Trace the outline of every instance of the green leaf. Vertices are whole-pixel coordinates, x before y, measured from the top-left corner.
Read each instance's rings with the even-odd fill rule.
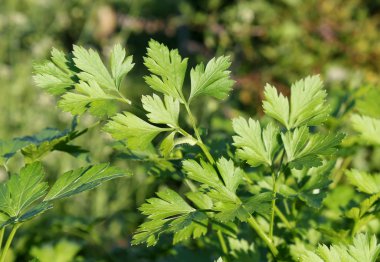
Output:
[[[289,130],[293,128],[305,125],[312,126],[325,122],[327,119],[329,114],[330,108],[324,104],[327,94],[323,88],[323,84],[319,76],[311,76],[296,82],[291,87],[291,96],[290,101],[281,94],[278,94],[276,89],[268,84],[265,88],[263,106],[265,113],[277,120],[281,123]]]
[[[177,99],[182,102],[184,102],[183,99],[182,87],[187,67],[187,59],[182,59],[177,50],[169,50],[166,46],[155,41],[151,40],[149,43],[149,46],[147,50],[147,55],[144,59],[144,64],[152,74],[150,76],[146,76],[145,79],[146,83],[153,89],[167,95]]]
[[[133,57],[131,56],[126,57],[126,53],[125,49],[122,48],[120,44],[116,44],[113,48],[111,53],[110,62],[111,69],[113,80],[114,78],[115,85],[117,89],[121,89],[120,88],[121,83],[125,76],[134,67],[134,63],[132,63]]]
[[[60,95],[73,88],[73,86],[76,80],[75,76],[76,70],[71,59],[66,56],[63,52],[53,48],[51,52],[51,58],[52,62],[49,61],[42,64],[38,64],[34,66],[35,74],[33,78],[36,84],[40,87],[45,90],[49,93],[55,95]]]
[[[380,97],[380,92],[379,88],[375,87],[371,87],[367,88],[360,88],[359,91],[360,95],[359,96],[355,102],[355,107],[360,113],[360,114],[375,118],[379,118],[380,116],[380,103],[379,105]]]
[[[263,101],[263,107],[265,114],[266,114],[277,120],[288,129],[290,129],[289,122],[289,118],[290,118],[289,114],[290,112],[288,99],[285,97],[280,93],[278,93],[276,88],[268,84],[265,86],[264,95],[265,99]]]
[[[158,198],[154,198],[148,199],[146,203],[141,206],[140,209],[143,214],[148,216],[148,221],[139,226],[138,230],[133,239],[132,244],[148,243],[148,246],[157,244],[160,234],[167,233],[174,233],[173,243],[176,243],[184,240],[192,236],[193,238],[199,237],[207,233],[207,229],[208,219],[206,215],[198,211],[192,207],[179,195],[175,191],[168,189],[157,192]]]
[[[304,167],[316,167],[322,165],[322,160],[321,156],[328,156],[334,154],[337,150],[337,148],[340,144],[345,135],[341,133],[324,135],[322,134],[310,134],[307,126],[303,126],[299,128],[296,128],[293,132],[289,131],[284,134],[281,134],[282,139],[286,153],[289,165],[297,169],[301,169]]]
[[[191,90],[189,98],[189,103],[194,98],[198,96],[207,95],[212,96],[219,99],[225,99],[228,95],[234,83],[234,82],[230,77],[230,71],[227,71],[231,64],[230,57],[226,56],[222,56],[220,57],[211,59],[204,68],[203,62],[190,71],[191,83]]]
[[[92,114],[99,117],[106,116],[111,116],[116,112],[117,108],[115,104],[116,97],[112,95],[105,93],[103,89],[94,80],[90,80],[86,82],[81,81],[75,85],[75,92],[68,92],[63,95],[61,100],[58,102],[58,106],[65,112],[69,112],[74,115],[82,115],[87,109]]]
[[[325,105],[325,102],[327,94],[323,88],[323,84],[319,76],[310,76],[298,81],[291,86],[290,119],[290,126],[293,128],[298,126],[307,125],[311,126],[319,124],[325,122],[328,118],[330,109],[329,106]]]
[[[272,192],[263,192],[265,193],[260,193],[256,195],[251,197],[244,201],[244,205],[247,211],[250,213],[256,212],[262,215],[269,215],[271,211],[271,202],[273,198],[273,196]]]
[[[201,160],[200,164],[193,160],[187,160],[183,161],[183,168],[186,173],[188,178],[201,183],[207,195],[213,202],[213,206],[212,210],[216,212],[215,219],[224,222],[232,221],[237,217],[243,221],[248,218],[249,215],[243,206],[241,201],[236,195],[236,189],[241,182],[244,172],[239,168],[235,168],[232,160],[226,160],[225,158],[221,158],[217,161],[216,166],[219,172],[221,179],[219,177],[217,172],[213,166]]]
[[[320,244],[315,253],[307,250],[306,249],[304,254],[300,257],[300,261],[309,262],[330,262],[334,261],[339,262],[376,262],[378,256],[380,252],[380,245],[377,244],[376,236],[374,235],[371,237],[365,234],[359,234],[355,236],[352,245],[346,245],[340,244],[336,245],[332,245],[329,247]]]
[[[351,116],[351,122],[353,129],[359,133],[360,133],[360,138],[365,142],[369,144],[378,145],[380,145],[380,120],[375,118],[373,118],[366,116],[362,116],[355,114]]]
[[[176,132],[177,131],[173,131],[161,142],[160,147],[160,151],[161,151],[163,156],[167,158],[169,156],[173,149],[175,145],[174,139]]]
[[[201,192],[197,191],[193,192],[190,192],[186,194],[186,197],[193,203],[194,203],[197,208],[205,210],[209,210],[212,209],[213,204],[212,199],[205,194]]]
[[[117,90],[117,87],[113,79],[107,69],[104,65],[98,53],[92,49],[88,50],[80,46],[75,46],[74,44],[73,51],[74,58],[73,59],[75,66],[81,70],[77,75],[81,80],[86,81],[93,81],[97,83],[102,89],[106,89]]]
[[[19,138],[12,140],[18,145],[23,145],[15,151],[13,151],[11,156],[15,153],[21,148],[21,152],[25,158],[25,163],[31,163],[41,159],[48,153],[55,150],[65,152],[70,154],[76,157],[87,152],[78,146],[67,144],[76,138],[85,133],[85,131],[79,132],[75,130],[75,119],[74,124],[71,129],[60,130],[53,128],[47,128],[36,134],[32,136],[27,136]],[[18,140],[19,141],[23,141],[25,144],[19,144]]]
[[[44,200],[45,202],[59,199],[69,197],[76,194],[92,189],[98,186],[102,183],[109,180],[125,176],[131,174],[124,170],[114,167],[110,167],[108,163],[91,166],[83,167],[75,170],[69,171],[60,176],[54,184],[50,189]]]
[[[152,96],[142,96],[142,102],[144,109],[148,112],[147,116],[150,122],[158,124],[166,124],[171,127],[178,127],[178,121],[180,106],[179,101],[169,96],[164,96],[164,103],[160,97],[155,94]]]
[[[380,192],[380,174],[376,174],[372,175],[363,171],[361,171],[354,169],[352,169],[345,172],[345,173],[349,181],[352,185],[356,186],[359,191],[369,194],[375,194]]]
[[[234,146],[238,148],[237,153],[238,157],[248,162],[252,166],[258,166],[264,164],[271,166],[273,161],[274,156],[279,147],[277,137],[280,133],[278,128],[272,123],[268,124],[266,128],[262,130],[259,122],[254,120],[250,118],[247,122],[244,118],[240,117],[233,120],[233,128],[237,136],[233,136]]]
[[[0,184],[0,210],[4,213],[11,217],[18,218],[22,216],[36,201],[45,195],[48,187],[47,183],[42,181],[44,178],[45,174],[41,163],[36,162],[25,166],[22,168],[19,175],[15,174],[11,176],[9,180],[4,183]]]
[[[13,156],[22,148],[28,145],[30,145],[30,142],[25,140],[21,138],[15,138],[11,140],[0,140],[0,163],[1,165],[4,163]]]
[[[297,196],[309,206],[315,208],[320,208],[322,205],[322,201],[327,197],[327,193],[328,187],[332,181],[330,180],[330,176],[331,172],[334,167],[334,162],[330,162],[316,168],[306,169],[307,177],[306,175],[307,180],[300,189]]]
[[[167,128],[160,128],[152,125],[143,120],[129,112],[125,112],[116,115],[107,123],[104,129],[107,132],[111,134],[113,138],[117,139],[122,140],[126,139],[130,149],[138,149],[142,150],[148,147],[153,139],[160,133],[164,131],[169,131],[173,129]]]

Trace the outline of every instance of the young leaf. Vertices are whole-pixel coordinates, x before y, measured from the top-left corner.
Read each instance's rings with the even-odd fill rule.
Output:
[[[155,245],[159,238],[160,234],[165,233],[174,233],[174,243],[184,240],[192,236],[195,238],[207,233],[207,216],[192,207],[179,195],[175,191],[168,189],[157,192],[158,198],[154,198],[148,199],[146,203],[141,206],[140,209],[143,214],[148,216],[149,221],[142,224],[139,228],[133,239],[132,244],[138,244],[146,242],[148,246]]]
[[[133,57],[131,56],[126,57],[126,53],[125,49],[122,48],[120,44],[116,44],[113,48],[111,53],[110,62],[112,76],[114,80],[116,88],[119,89],[122,81],[126,74],[134,67],[134,63],[132,63]]]
[[[248,162],[252,166],[258,166],[264,164],[271,166],[272,164],[273,158],[279,146],[277,139],[277,137],[279,134],[279,129],[272,123],[268,124],[266,128],[262,131],[261,127],[259,122],[249,118],[248,123],[244,118],[240,117],[233,120],[233,128],[237,135],[238,136],[233,136],[234,146],[238,148],[237,155],[242,159]]]
[[[23,154],[25,158],[25,162],[30,163],[40,159],[49,152],[56,150],[66,152],[75,156],[77,156],[82,153],[86,153],[86,151],[77,146],[73,145],[69,145],[67,144],[85,132],[81,132],[75,131],[75,121],[73,121],[73,125],[71,129],[60,130],[52,128],[47,128],[38,133],[31,136],[26,136],[17,138],[7,141],[0,141],[0,164],[15,155],[19,150]],[[75,152],[71,151],[75,148]]]
[[[22,168],[19,175],[12,175],[9,180],[4,183],[0,184],[0,210],[4,213],[11,217],[17,218],[23,215],[30,208],[33,203],[45,195],[48,187],[47,183],[42,181],[45,175],[43,170],[42,163],[36,162],[25,166]]]
[[[43,64],[33,66],[36,74],[32,77],[37,85],[51,94],[56,95],[60,95],[64,93],[68,90],[72,88],[75,82],[75,70],[72,60],[67,57],[63,52],[53,48],[51,52],[51,58],[52,62],[46,62]]]
[[[281,123],[289,130],[293,128],[305,125],[312,126],[322,123],[327,120],[329,113],[329,107],[325,105],[325,100],[327,95],[319,76],[311,76],[296,82],[291,87],[291,91],[290,106],[289,104],[289,100],[281,94],[278,94],[275,88],[269,85],[266,86],[264,94],[266,99],[263,102],[263,106],[265,113],[277,120]]]
[[[107,123],[104,129],[107,132],[111,134],[113,138],[117,139],[122,140],[126,139],[130,149],[138,149],[142,150],[148,147],[152,140],[160,133],[164,131],[170,131],[170,128],[160,128],[152,125],[143,120],[129,112],[125,112],[116,115]]]
[[[115,167],[111,167],[107,164],[101,164],[80,168],[75,170],[69,171],[58,177],[58,179],[50,189],[44,200],[44,202],[55,200],[68,197],[94,188],[98,186],[103,182],[113,179],[125,176],[130,174],[130,173]]]
[[[330,110],[329,106],[325,106],[325,102],[327,94],[323,88],[323,84],[319,76],[310,76],[298,81],[291,86],[291,98],[290,103],[291,107],[290,114],[290,126],[293,128],[298,126],[307,125],[311,126],[316,125],[322,123],[326,121]]]
[[[331,245],[329,248],[325,245],[319,245],[315,253],[307,250],[305,250],[305,254],[300,257],[300,261],[309,262],[330,262],[334,261],[349,262],[375,262],[380,252],[380,245],[377,244],[376,236],[374,235],[371,237],[364,234],[359,234],[355,236],[352,245],[345,245],[341,244],[335,245]]]
[[[359,191],[369,194],[375,194],[380,192],[380,174],[378,174],[372,175],[365,172],[354,169],[350,170],[345,172],[345,173],[348,178],[349,182],[353,185],[356,186]]]
[[[365,88],[360,88],[359,90],[359,94],[360,94],[358,98],[355,102],[355,109],[357,109],[358,110],[360,114],[375,118],[379,118],[380,116],[380,103],[379,105],[380,97],[380,92],[379,88],[375,87],[369,87]]]
[[[164,157],[168,157],[173,149],[175,145],[174,136],[175,138],[176,131],[173,131],[161,142],[160,149],[161,152]]]
[[[142,96],[142,102],[144,109],[148,112],[147,116],[150,122],[158,124],[166,124],[171,127],[178,127],[178,119],[180,107],[179,101],[169,96],[164,96],[164,103],[158,95],[154,94],[151,96]]]
[[[298,169],[302,169],[304,167],[316,167],[321,165],[322,161],[321,156],[326,155],[326,156],[331,155],[337,150],[336,147],[340,145],[341,142],[344,137],[344,134],[340,133],[336,135],[332,134],[325,135],[319,134],[310,134],[307,126],[303,126],[295,129],[293,133],[289,131],[286,133],[281,135],[284,145],[288,161],[291,167]]]
[[[290,112],[288,99],[285,97],[280,93],[278,93],[276,88],[268,84],[265,86],[264,95],[265,99],[263,101],[263,107],[265,114],[266,114],[277,120],[288,129],[290,129],[289,122],[289,118],[290,118],[289,114]]]
[[[234,83],[234,82],[230,77],[230,71],[227,71],[231,64],[230,58],[227,56],[223,56],[211,59],[204,68],[203,62],[190,71],[191,83],[191,92],[189,98],[189,103],[194,98],[198,96],[204,95],[208,95],[220,99],[225,99],[228,95]]]
[[[219,177],[213,166],[201,160],[201,164],[199,164],[193,160],[187,160],[183,162],[183,169],[187,174],[188,178],[203,184],[202,187],[206,188],[206,193],[212,200],[214,204],[213,209],[216,213],[215,218],[220,221],[223,222],[233,221],[237,216],[240,220],[244,221],[249,215],[243,206],[241,201],[236,195],[236,190],[241,181],[244,172],[239,168],[235,168],[233,162],[224,158],[218,160],[216,165],[222,180]]]
[[[116,90],[117,86],[109,73],[107,69],[104,65],[98,53],[92,49],[87,50],[82,47],[74,45],[73,52],[74,57],[73,59],[75,66],[81,70],[81,72],[77,74],[79,78],[84,81],[89,81],[91,80],[96,82],[101,88],[106,89]]]
[[[184,102],[183,99],[182,87],[187,67],[187,58],[182,60],[181,56],[179,55],[178,50],[169,50],[166,46],[155,41],[153,40],[149,41],[149,46],[147,50],[147,55],[144,59],[144,64],[152,74],[152,75],[145,77],[146,83],[153,89],[167,95],[177,99],[182,102]]]
[[[307,170],[307,180],[303,186],[300,189],[297,196],[309,206],[315,208],[321,208],[322,204],[322,201],[326,198],[327,194],[328,187],[332,181],[331,182],[330,175],[332,170],[334,166],[334,162],[330,162],[316,168],[312,168]]]
[[[351,117],[351,122],[353,127],[356,131],[360,133],[360,136],[363,141],[370,144],[376,145],[380,145],[380,120],[375,118],[373,118],[366,116],[362,116],[355,114]]]
[[[107,94],[104,91],[94,80],[90,80],[86,82],[81,81],[75,85],[75,92],[68,92],[63,95],[61,100],[59,101],[58,105],[63,111],[68,112],[74,115],[82,115],[87,109],[92,114],[100,117],[113,115],[116,111],[115,103],[113,100],[117,99],[115,96]]]

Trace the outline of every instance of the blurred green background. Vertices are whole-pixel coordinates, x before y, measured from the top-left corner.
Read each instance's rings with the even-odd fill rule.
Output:
[[[261,102],[263,87],[268,82],[277,86],[286,94],[290,83],[307,75],[318,73],[322,76],[331,95],[341,98],[361,86],[378,86],[380,79],[380,1],[340,0],[281,0],[277,1],[253,0],[230,1],[226,0],[112,0],[0,0],[0,138],[4,139],[36,133],[46,127],[66,128],[70,125],[72,117],[56,108],[55,99],[36,88],[32,80],[33,64],[48,58],[52,46],[70,52],[74,43],[94,48],[106,56],[114,43],[121,43],[134,58],[136,66],[128,78],[126,93],[136,99],[142,94],[150,92],[142,78],[147,72],[142,63],[148,41],[153,38],[173,48],[178,48],[182,56],[190,56],[190,65],[223,54],[231,55],[233,60],[232,71],[236,84],[228,102],[219,114],[229,120],[237,110],[252,115],[261,114]],[[148,174],[144,168],[135,165],[136,174],[132,179],[109,183],[93,192],[64,203],[55,211],[51,211],[43,218],[31,223],[18,237],[10,258],[24,261],[32,256],[43,258],[47,261],[70,261],[74,258],[79,261],[169,261],[189,251],[182,247],[170,248],[169,241],[151,249],[142,247],[130,248],[131,234],[142,218],[135,210],[147,196],[151,196],[160,181],[153,175]],[[90,152],[92,162],[119,161],[113,156],[109,138],[100,134],[99,130],[94,130],[79,141]],[[88,159],[75,159],[61,153],[54,153],[46,158],[45,165],[52,176],[65,170],[85,164]],[[209,123],[210,118],[203,117],[204,125],[221,127],[230,123],[222,120]],[[91,118],[83,118],[80,124],[86,126],[93,122]],[[207,106],[209,111],[217,110],[212,101]],[[21,165],[15,161],[14,166]]]

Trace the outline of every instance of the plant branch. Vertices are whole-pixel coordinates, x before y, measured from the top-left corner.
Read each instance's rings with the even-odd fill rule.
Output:
[[[5,230],[5,226],[3,226],[0,231],[0,251],[1,253],[3,239]]]
[[[18,229],[22,224],[23,223],[17,223],[19,224],[15,224],[12,229],[9,236],[8,237],[5,245],[3,250],[2,250],[0,258],[0,262],[4,262],[5,260],[6,255],[11,244],[16,233]]]
[[[248,223],[255,231],[265,243],[268,247],[272,253],[275,257],[277,256],[279,252],[276,247],[273,243],[272,239],[268,237],[268,236],[263,230],[252,215],[251,214],[247,221]]]
[[[272,204],[271,213],[271,217],[270,224],[269,235],[270,239],[273,239],[274,222],[275,218],[276,201],[277,189],[277,178],[279,177],[281,170],[285,154],[285,150],[283,150],[280,161],[279,166],[277,172],[272,172],[272,181],[273,185],[272,194],[272,201],[271,206]]]
[[[293,226],[286,217],[276,205],[275,207],[275,212],[277,215],[289,230],[293,229]]]
[[[217,232],[217,236],[219,240],[220,244],[221,247],[224,254],[224,255],[228,255],[228,249],[222,233],[219,229]]]

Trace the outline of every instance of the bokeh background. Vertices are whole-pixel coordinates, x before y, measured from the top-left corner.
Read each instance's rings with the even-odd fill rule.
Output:
[[[106,57],[113,44],[121,43],[134,58],[136,65],[128,78],[125,93],[135,99],[150,91],[142,78],[147,72],[142,63],[148,41],[153,38],[173,48],[178,48],[182,55],[190,57],[190,65],[224,54],[230,55],[233,61],[232,70],[236,84],[228,101],[221,106],[210,100],[206,105],[206,109],[220,117],[210,118],[211,113],[202,118],[203,126],[230,129],[229,118],[240,112],[249,115],[261,115],[261,101],[264,84],[270,82],[286,94],[291,82],[311,74],[321,74],[332,97],[337,97],[335,103],[340,103],[355,89],[365,86],[378,86],[380,81],[380,0],[280,0],[276,1],[254,0],[159,0],[0,0],[0,140],[36,133],[46,127],[66,128],[73,118],[57,109],[55,99],[37,88],[32,81],[33,64],[48,58],[52,46],[69,52],[74,44],[95,48]],[[110,183],[90,193],[62,203],[56,211],[51,211],[43,218],[33,222],[20,233],[9,258],[23,261],[36,255],[47,259],[42,261],[70,261],[74,259],[80,261],[177,261],[178,255],[195,262],[194,254],[187,256],[188,249],[181,247],[171,248],[169,241],[154,248],[130,247],[131,234],[142,218],[135,210],[150,195],[165,178],[158,178],[137,164],[134,168],[136,174],[132,179]],[[96,130],[78,141],[91,152],[92,162],[119,161],[114,159],[109,139]],[[89,159],[76,159],[61,153],[53,153],[44,161],[48,171],[53,177],[58,173],[85,164]],[[80,124],[85,126],[93,120],[85,117]],[[14,166],[20,165],[15,161]]]

